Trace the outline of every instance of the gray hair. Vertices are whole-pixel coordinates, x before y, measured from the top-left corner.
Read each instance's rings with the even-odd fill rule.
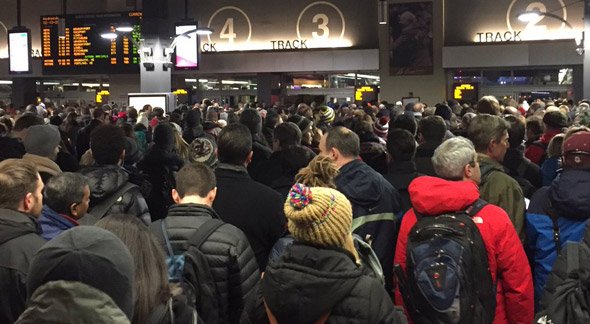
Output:
[[[432,158],[433,167],[437,175],[442,178],[452,180],[458,180],[463,179],[463,170],[466,165],[472,163],[476,157],[477,154],[473,145],[469,139],[462,137],[455,137],[445,141],[436,149]]]

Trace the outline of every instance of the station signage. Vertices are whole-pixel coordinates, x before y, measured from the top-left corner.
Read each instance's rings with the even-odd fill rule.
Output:
[[[583,1],[559,0],[506,0],[488,1],[454,0],[445,2],[445,46],[465,45],[471,43],[507,43],[545,40],[578,39],[582,38],[583,22]],[[537,11],[554,15],[570,23],[572,29],[558,19],[541,15],[535,20],[528,22],[518,20],[518,14],[529,11]],[[464,15],[465,11],[469,11],[470,15]]]
[[[255,0],[246,2],[235,0],[225,0],[195,4],[195,13],[201,25],[213,29],[213,34],[201,38],[201,49],[203,53],[237,51],[293,51],[326,48],[379,48],[376,25],[365,23],[376,20],[376,6],[367,5],[357,0],[322,1],[306,0],[265,1]]]
[[[454,83],[453,86],[453,99],[458,100],[465,101],[469,102],[478,100],[478,83]]]

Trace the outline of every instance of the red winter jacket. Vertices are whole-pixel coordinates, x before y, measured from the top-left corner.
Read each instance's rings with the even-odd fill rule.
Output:
[[[497,303],[495,319],[493,323],[499,324],[508,323],[531,323],[534,318],[534,298],[532,277],[529,264],[523,248],[515,229],[505,211],[494,205],[488,204],[473,218],[482,236],[488,255],[488,259],[492,277],[497,286],[497,292],[496,299]],[[424,176],[415,179],[410,185],[408,189],[413,208],[425,216],[452,213],[466,209],[479,198],[478,188],[473,182],[463,181],[449,181],[438,178]],[[414,210],[410,209],[403,218],[397,241],[394,263],[401,265],[404,272],[406,268],[406,249],[409,232],[416,222]],[[403,306],[403,298],[396,287],[395,296],[396,304]]]

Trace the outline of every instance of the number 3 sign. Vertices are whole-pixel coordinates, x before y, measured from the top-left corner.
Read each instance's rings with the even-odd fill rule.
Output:
[[[310,4],[302,10],[298,18],[296,28],[298,38],[302,39],[325,40],[334,36],[338,39],[342,39],[344,37],[346,26],[344,16],[341,10],[335,5],[326,1],[318,1]]]

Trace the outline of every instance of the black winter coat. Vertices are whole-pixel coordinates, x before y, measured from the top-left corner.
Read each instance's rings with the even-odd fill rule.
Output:
[[[165,217],[168,209],[173,203],[171,194],[171,190],[176,186],[174,174],[181,169],[184,163],[180,157],[175,153],[166,151],[155,145],[149,149],[144,158],[138,165],[138,168],[143,171],[151,185],[150,195],[146,198],[151,216],[154,221]]]
[[[352,231],[366,241],[369,236],[371,244],[383,268],[387,290],[392,293],[393,273],[393,260],[397,235],[397,220],[400,210],[399,193],[384,177],[360,160],[354,160],[341,167],[339,175],[335,179],[337,189],[345,195],[352,205],[353,215]]]
[[[78,161],[81,157],[90,147],[90,134],[94,129],[103,123],[95,119],[92,119],[88,125],[79,130],[77,138],[76,146],[76,150]]]
[[[418,146],[416,151],[415,160],[416,167],[418,172],[425,175],[432,176],[436,177],[437,176],[432,163],[431,159],[433,156],[436,149],[441,143],[429,144],[431,143],[425,143]]]
[[[128,174],[120,167],[116,165],[105,165],[103,166],[94,166],[83,169],[79,172],[88,178],[91,192],[89,213],[92,213],[92,208],[107,199],[128,182],[129,178]],[[147,226],[152,222],[147,204],[138,187],[134,187],[122,195],[111,207],[107,214],[128,214],[138,216]]]
[[[39,235],[40,231],[36,220],[31,216],[16,211],[5,209],[0,209],[0,323],[13,323],[25,309],[25,303],[27,295],[26,286],[26,281],[29,270],[29,266],[33,256],[40,247],[47,242]],[[17,232],[19,235],[11,239]]]
[[[201,251],[206,257],[214,279],[220,299],[220,319],[228,317],[228,323],[236,323],[239,319],[246,300],[254,287],[259,280],[260,276],[254,254],[246,237],[242,231],[230,224],[224,224],[211,234],[201,247]],[[188,241],[198,228],[211,218],[219,218],[215,211],[207,206],[195,204],[181,204],[171,206],[165,220],[169,239],[175,254],[180,254],[188,250]],[[166,250],[165,242],[161,230],[161,220],[151,224],[151,229],[161,240],[164,250]]]
[[[327,323],[407,323],[403,313],[395,309],[391,300],[378,280],[363,273],[348,252],[335,248],[321,248],[296,242],[281,255],[279,260],[270,263],[258,290],[258,296],[249,302],[242,316],[242,323],[269,323],[263,304],[263,297],[268,307],[279,323],[313,323],[329,312]]]
[[[244,167],[228,165],[221,163],[215,171],[217,182],[217,195],[212,208],[216,210],[222,220],[233,225],[242,230],[248,239],[256,257],[260,271],[264,271],[267,263],[269,254],[273,246],[286,230],[286,222],[283,210],[285,198],[270,188],[251,179]]]
[[[536,190],[542,187],[542,174],[539,166],[532,162],[524,156],[524,145],[516,148],[509,148],[502,163],[507,170],[507,173],[516,180],[521,186],[526,197],[530,199]]]
[[[400,217],[408,211],[412,206],[408,190],[409,184],[416,178],[423,175],[417,172],[415,163],[412,161],[403,161],[399,162],[393,161],[388,165],[388,172],[384,177],[392,184],[394,188],[398,190],[400,197],[401,212]]]

